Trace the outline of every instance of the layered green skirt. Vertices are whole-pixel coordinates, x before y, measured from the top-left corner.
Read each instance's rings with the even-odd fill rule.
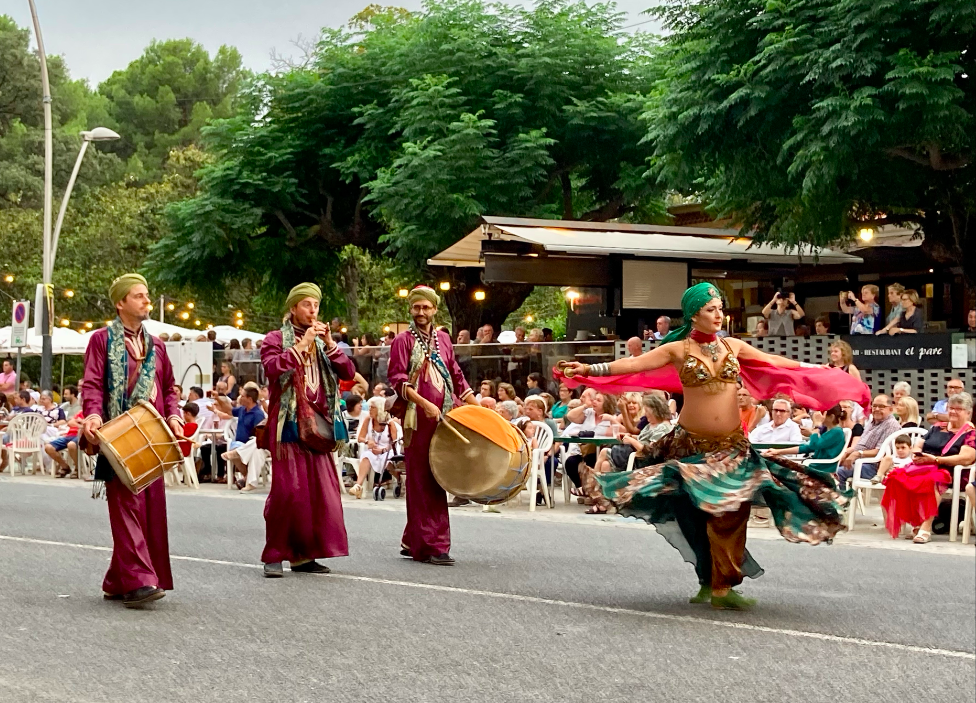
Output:
[[[831,541],[837,533],[845,529],[841,514],[852,498],[851,491],[839,489],[833,474],[780,458],[765,458],[755,452],[741,428],[724,438],[717,439],[693,435],[680,426],[653,445],[649,456],[638,460],[634,471],[608,473],[596,476],[604,495],[615,505],[620,514],[640,518],[651,524],[697,569],[710,550],[704,530],[694,527],[710,516],[719,516],[740,510],[744,503],[767,506],[779,531],[788,541],[815,544]],[[742,574],[756,579],[763,571],[745,550],[742,565]]]

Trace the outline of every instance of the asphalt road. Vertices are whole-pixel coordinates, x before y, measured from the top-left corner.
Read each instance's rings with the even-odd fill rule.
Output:
[[[165,701],[703,701],[714,703],[782,701],[934,701],[952,703],[976,700],[976,560],[972,555],[838,545],[810,547],[754,538],[749,546],[767,574],[743,589],[761,601],[752,614],[717,612],[685,602],[697,588],[692,570],[651,528],[514,519],[464,510],[453,517],[455,569],[431,567],[400,558],[397,553],[404,517],[400,501],[379,509],[366,500],[346,510],[352,557],[331,561],[334,576],[293,575],[280,580],[263,580],[257,563],[263,542],[262,501],[254,497],[169,493],[170,538],[176,589],[149,611],[131,611],[102,600],[99,587],[111,546],[105,502],[91,500],[83,485],[0,480],[0,701],[114,702]]]

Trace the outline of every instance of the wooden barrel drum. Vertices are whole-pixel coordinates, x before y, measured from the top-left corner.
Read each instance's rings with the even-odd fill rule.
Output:
[[[99,451],[108,460],[121,482],[135,494],[140,493],[155,481],[163,476],[164,472],[182,463],[183,455],[175,438],[166,422],[152,405],[145,401],[140,401],[126,412],[111,420],[95,432],[99,440]]]

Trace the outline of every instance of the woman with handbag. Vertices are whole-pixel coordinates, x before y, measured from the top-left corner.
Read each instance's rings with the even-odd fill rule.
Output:
[[[280,330],[268,332],[261,349],[261,360],[270,384],[268,432],[273,481],[264,511],[266,523],[266,545],[262,556],[265,577],[274,578],[283,576],[282,562],[288,561],[292,572],[324,574],[330,569],[314,560],[348,555],[348,546],[342,511],[340,486],[332,455],[337,443],[348,439],[340,407],[338,381],[354,379],[356,368],[332,338],[328,324],[317,321],[322,290],[312,282],[293,287],[286,301],[287,312]]]
[[[972,423],[973,399],[969,393],[962,392],[949,397],[947,405],[948,422],[946,426],[935,425],[928,432],[915,452],[912,464],[891,470],[884,478],[885,489],[881,504],[885,514],[885,525],[893,539],[897,539],[904,525],[908,524],[914,527],[911,538],[917,544],[927,544],[931,539],[933,521],[937,515],[941,495],[952,482],[951,470],[956,466],[969,466],[976,460],[976,429]],[[963,485],[969,481],[963,476]]]

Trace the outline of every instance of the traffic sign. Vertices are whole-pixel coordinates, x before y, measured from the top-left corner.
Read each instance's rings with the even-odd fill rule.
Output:
[[[28,335],[30,303],[27,301],[13,301],[11,338],[10,343],[11,347],[23,347],[28,345],[27,337]]]

